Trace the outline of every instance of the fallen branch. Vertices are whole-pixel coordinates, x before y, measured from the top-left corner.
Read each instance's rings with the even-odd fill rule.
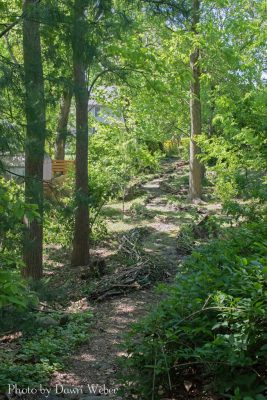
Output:
[[[127,265],[130,259],[134,263],[130,266],[126,265],[122,265],[121,269],[114,274],[104,276],[100,281],[98,281],[96,289],[91,293],[90,298],[94,300],[101,301],[109,297],[120,295],[128,291],[141,289],[150,286],[155,282],[168,278],[168,266],[153,256],[146,253],[143,249],[141,244],[143,236],[148,232],[142,228],[135,228],[119,239],[119,251],[121,260],[127,259]]]

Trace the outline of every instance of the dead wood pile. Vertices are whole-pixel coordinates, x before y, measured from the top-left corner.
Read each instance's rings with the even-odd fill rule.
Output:
[[[146,228],[135,228],[118,239],[119,244],[118,259],[121,264],[113,273],[105,276],[98,282],[96,289],[91,292],[90,299],[101,301],[105,300],[109,297],[122,295],[128,291],[137,290],[151,286],[154,282],[165,280],[169,275],[166,263],[164,266],[164,261],[149,254],[143,249],[142,243],[144,236],[148,233]]]

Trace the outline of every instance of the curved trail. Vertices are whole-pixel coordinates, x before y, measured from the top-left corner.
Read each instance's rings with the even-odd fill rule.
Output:
[[[116,380],[118,372],[117,358],[124,354],[120,348],[123,338],[123,334],[129,330],[131,325],[147,313],[149,309],[159,301],[159,296],[154,293],[153,288],[143,290],[137,290],[121,297],[110,299],[104,302],[89,306],[94,316],[90,339],[69,359],[68,370],[54,374],[51,383],[52,388],[57,384],[69,387],[77,387],[82,386],[85,393],[88,385],[104,385],[108,388],[113,389],[118,388]],[[186,196],[184,186],[179,183],[180,203],[173,203],[170,199],[174,196],[170,183],[187,175],[186,167],[177,161],[173,160],[163,163],[160,174],[141,186],[141,195],[143,208],[149,214],[135,220],[129,218],[124,220],[111,218],[109,224],[110,232],[126,232],[135,227],[147,227],[151,230],[143,242],[144,249],[165,259],[177,270],[179,259],[176,248],[176,238],[182,223],[190,221],[191,213],[195,206],[185,206]],[[122,209],[122,203],[107,205],[107,211],[117,211]],[[134,201],[129,201],[124,204],[126,216],[133,206]],[[105,249],[100,249],[98,253],[103,254]],[[120,397],[109,395],[118,399]],[[93,398],[87,395],[88,399]]]

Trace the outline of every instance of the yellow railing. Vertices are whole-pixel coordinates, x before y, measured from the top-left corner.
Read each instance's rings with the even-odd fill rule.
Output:
[[[52,160],[52,174],[54,175],[58,173],[65,174],[71,169],[73,169],[75,166],[75,161],[73,160]]]

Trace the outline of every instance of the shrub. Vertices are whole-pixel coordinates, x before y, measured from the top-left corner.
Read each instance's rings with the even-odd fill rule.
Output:
[[[265,282],[267,270],[267,244],[264,240],[267,232],[266,226],[257,224],[231,229],[221,237],[200,248],[185,260],[173,286],[165,289],[165,298],[155,310],[141,322],[133,327],[125,342],[129,357],[126,358],[126,365],[129,372],[125,371],[126,376],[124,380],[128,385],[127,390],[143,399],[162,398],[162,394],[172,395],[178,392],[186,398],[191,388],[200,392],[211,391],[236,400],[243,399],[262,399],[265,388],[263,381],[264,361],[267,355],[266,338],[266,292]],[[189,380],[190,388],[185,389],[185,383]]]
[[[25,308],[28,303],[33,300],[32,294],[28,290],[20,275],[20,271],[24,265],[22,261],[20,252],[21,248],[23,228],[23,217],[30,219],[38,215],[35,205],[29,205],[24,203],[22,192],[22,187],[13,181],[8,181],[0,177],[0,309],[7,306],[11,305],[18,308]]]
[[[12,305],[17,308],[26,308],[28,303],[33,301],[34,297],[32,293],[27,289],[27,285],[22,279],[19,270],[9,269],[5,268],[4,265],[7,265],[7,257],[3,255],[0,255],[0,317],[1,315],[1,308]],[[8,258],[13,261],[17,263],[17,260]]]

